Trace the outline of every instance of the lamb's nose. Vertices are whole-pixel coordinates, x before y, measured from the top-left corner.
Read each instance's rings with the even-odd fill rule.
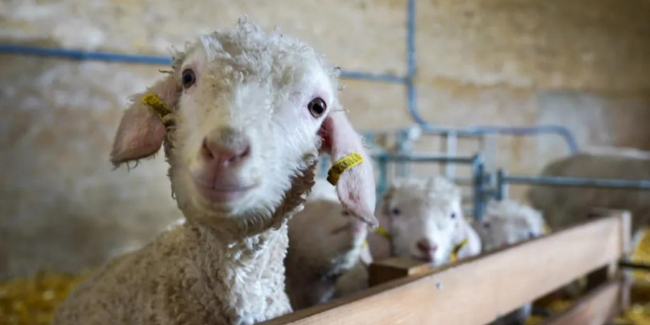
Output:
[[[424,253],[427,254],[434,252],[437,250],[437,246],[426,239],[420,239],[416,244],[418,249]]]
[[[201,152],[202,157],[211,163],[215,163],[220,166],[225,167],[233,167],[239,165],[249,157],[251,152],[251,148],[249,139],[243,133],[228,129],[213,132],[214,136],[207,136],[203,141]]]

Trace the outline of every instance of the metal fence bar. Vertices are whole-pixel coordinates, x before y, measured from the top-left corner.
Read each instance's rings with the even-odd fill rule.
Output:
[[[473,170],[474,182],[474,220],[480,220],[483,218],[484,208],[486,200],[484,193],[485,172],[483,159],[481,155],[477,154],[474,158],[472,165]]]
[[[506,175],[506,174],[503,170],[499,169],[497,172],[496,181],[496,199],[500,201],[508,197],[508,185],[506,181],[504,179]]]
[[[569,129],[563,126],[557,125],[541,125],[529,127],[494,126],[479,126],[455,128],[448,128],[426,124],[421,126],[424,134],[435,135],[444,135],[453,132],[459,137],[477,137],[489,134],[499,134],[517,136],[535,136],[543,134],[552,134],[560,136],[566,143],[570,153],[578,153],[578,147],[577,142]]]
[[[444,136],[445,152],[447,156],[453,156],[457,155],[457,144],[458,146],[457,139],[458,139],[455,132],[450,132]],[[455,165],[451,163],[445,163],[444,168],[444,172],[445,176],[449,179],[453,179],[455,176]]]
[[[162,65],[171,65],[173,62],[172,57],[166,56],[118,53],[57,48],[37,47],[17,44],[0,44],[0,54],[19,55],[27,55],[51,57],[63,58],[77,60],[87,60],[139,64]],[[405,77],[387,74],[376,74],[364,72],[350,71],[341,71],[341,77],[345,79],[357,79],[361,80],[382,82],[405,85],[407,81]]]
[[[477,156],[466,157],[462,157],[439,155],[412,154],[408,155],[379,154],[377,155],[372,155],[372,158],[378,161],[383,160],[389,162],[402,162],[425,163],[448,163],[469,164],[473,164]]]
[[[523,184],[543,186],[581,187],[594,187],[611,188],[637,190],[650,190],[650,180],[634,180],[612,179],[582,178],[575,177],[543,176],[525,176],[505,175],[501,178],[503,183],[518,184]]]

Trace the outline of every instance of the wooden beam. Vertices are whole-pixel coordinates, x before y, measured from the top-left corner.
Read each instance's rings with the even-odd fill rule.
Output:
[[[371,264],[369,268],[369,286],[374,286],[394,280],[410,276],[414,276],[424,274],[431,271],[432,267],[425,263],[411,259],[395,258],[389,258]]]
[[[407,277],[376,286],[357,294],[271,320],[264,323],[268,325],[289,324],[303,325],[310,324],[442,324],[450,325],[461,324],[474,325],[487,323],[517,308],[523,304],[554,290],[589,272],[617,261],[623,253],[623,233],[625,217],[616,214],[611,216],[596,220],[507,248],[434,270],[423,275]]]
[[[567,310],[557,315],[551,317],[542,323],[542,325],[572,325],[576,324],[587,325],[600,325],[604,324],[613,316],[619,312],[619,305],[620,292],[623,286],[620,281],[612,281],[603,284],[581,299],[573,306]]]

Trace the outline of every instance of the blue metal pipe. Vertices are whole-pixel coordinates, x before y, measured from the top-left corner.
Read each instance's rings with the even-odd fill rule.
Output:
[[[326,154],[324,154],[319,157],[319,167],[320,171],[319,173],[320,178],[325,179],[327,179],[330,162],[330,156]]]
[[[126,54],[103,52],[78,50],[36,47],[14,44],[0,44],[0,54],[27,55],[64,58],[78,60],[90,60],[114,62],[159,65],[172,65],[172,58],[165,56],[157,56],[134,54]],[[358,79],[362,80],[384,82],[398,84],[406,84],[406,78],[388,74],[376,74],[352,71],[341,71],[341,77],[347,79]]]
[[[417,106],[417,88],[414,81],[417,71],[415,41],[416,4],[416,0],[408,0],[407,9],[407,75],[406,81],[407,93],[407,103],[409,112],[413,120],[420,125],[430,125],[421,115]]]
[[[461,137],[465,136],[479,136],[489,134],[502,134],[518,136],[532,136],[542,134],[554,134],[563,138],[572,154],[578,153],[578,146],[574,136],[566,127],[557,125],[542,125],[531,127],[517,127],[495,126],[479,126],[455,128],[446,128],[429,125],[423,125],[422,127],[424,132],[428,134],[441,134],[445,135],[450,133],[454,133]]]
[[[378,161],[393,162],[402,162],[425,163],[450,163],[469,164],[473,164],[475,160],[475,157],[459,157],[455,156],[433,155],[422,155],[416,154],[402,155],[380,154],[372,155],[372,158]]]
[[[466,132],[478,134],[504,134],[518,136],[524,136],[544,134],[556,134],[562,137],[566,142],[572,154],[578,152],[578,146],[574,136],[566,127],[555,125],[540,125],[542,126],[528,127],[514,127],[492,126],[478,126],[466,129]]]
[[[51,48],[44,48],[20,45],[12,44],[0,44],[0,54],[29,55],[65,58],[77,60],[94,60],[114,62],[133,63],[159,65],[170,65],[172,61],[171,57],[159,56],[154,56],[134,54],[128,54],[110,53],[90,51]]]
[[[484,173],[485,173],[483,160],[481,155],[479,153],[473,157],[473,161],[472,165],[474,178],[474,220],[481,220],[483,217],[484,208],[485,204],[484,185]]]
[[[388,173],[387,168],[387,160],[384,159],[384,155],[380,156],[377,160],[379,172],[379,177],[378,181],[376,185],[376,197],[379,198],[385,191],[388,186],[388,181],[387,177]],[[380,204],[379,200],[377,200],[377,204]]]
[[[407,17],[407,59],[408,71],[407,73],[408,79],[412,80],[415,76],[417,71],[416,70],[415,43],[415,23],[416,19],[415,15],[416,13],[415,4],[416,6],[415,0],[408,0]]]
[[[408,71],[406,81],[408,105],[409,112],[413,120],[418,124],[426,128],[435,128],[424,119],[417,106],[417,90],[414,83],[414,79],[417,73],[415,39],[416,5],[416,0],[408,0],[407,17],[407,57]],[[546,133],[556,134],[564,138],[568,145],[571,153],[576,153],[578,149],[577,143],[573,135],[567,128],[557,125],[548,125],[547,126],[521,127],[480,126],[463,129],[454,130],[454,132],[466,133],[475,135],[492,134],[506,134],[518,136],[535,135]]]
[[[402,85],[406,83],[406,79],[403,77],[387,74],[375,74],[362,72],[346,71],[342,71],[340,77],[346,79],[355,79],[371,81],[383,82],[397,84],[402,84]]]
[[[612,179],[584,178],[575,177],[541,176],[523,176],[505,175],[502,179],[503,183],[518,184],[523,184],[543,186],[579,187],[593,187],[610,188],[636,190],[650,190],[650,180],[634,180]]]

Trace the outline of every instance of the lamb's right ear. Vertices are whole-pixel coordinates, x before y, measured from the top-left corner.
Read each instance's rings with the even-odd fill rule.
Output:
[[[111,161],[116,167],[123,163],[140,159],[145,158],[154,154],[159,150],[164,140],[166,131],[162,121],[149,107],[142,102],[142,98],[148,94],[155,94],[168,107],[173,110],[178,100],[179,91],[180,87],[173,78],[173,74],[170,75],[164,79],[159,81],[143,93],[137,94],[132,96],[132,105],[124,112],[114,140],[113,149],[111,153]]]

